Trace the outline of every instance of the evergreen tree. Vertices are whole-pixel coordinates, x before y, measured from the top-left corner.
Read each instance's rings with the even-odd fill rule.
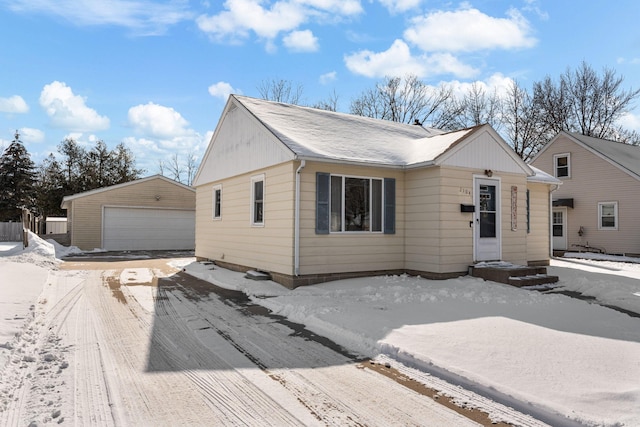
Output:
[[[66,211],[61,208],[61,202],[65,194],[65,173],[61,165],[56,159],[54,155],[50,154],[41,164],[38,168],[36,189],[38,212],[45,217],[54,216],[66,216]]]
[[[25,147],[19,139],[19,134],[16,130],[15,138],[5,150],[0,158],[0,220],[4,221],[11,220],[19,221],[21,217],[21,210],[23,207],[32,210],[35,208],[35,191],[36,177],[35,166],[28,153]]]

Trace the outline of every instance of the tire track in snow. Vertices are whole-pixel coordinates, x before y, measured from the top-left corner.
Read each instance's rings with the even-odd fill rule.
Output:
[[[413,391],[405,388],[389,379],[356,367],[358,360],[344,352],[338,352],[320,343],[306,338],[302,333],[291,328],[292,324],[276,316],[253,315],[250,308],[237,305],[228,298],[223,305],[213,297],[199,301],[189,289],[182,287],[184,295],[191,295],[190,299],[172,292],[182,306],[188,306],[205,327],[212,329],[258,366],[297,400],[323,425],[349,426],[370,425],[424,425],[426,420],[432,425],[478,425],[468,419]]]
[[[241,365],[251,369],[251,363],[247,361],[241,362],[242,355],[236,354],[223,336],[215,336],[212,332],[216,327],[203,323],[196,310],[183,299],[178,298],[164,286],[159,286],[156,309],[153,341],[158,344],[179,340],[176,344],[181,348],[180,354],[188,354],[189,359],[173,360],[186,374],[202,393],[203,397],[210,405],[212,410],[219,412],[221,417],[232,424],[285,425],[303,425],[297,418],[257,387],[236,369]],[[228,358],[220,357],[220,354],[228,354]],[[195,331],[200,333],[200,338],[196,337]],[[203,344],[203,340],[209,343],[208,347]],[[228,363],[229,357],[233,360],[233,364]],[[198,371],[193,368],[207,369]]]
[[[2,383],[13,390],[10,394],[2,391],[4,405],[0,419],[3,425],[25,425],[32,421],[47,422],[53,419],[57,421],[64,420],[64,415],[74,412],[68,408],[73,405],[67,400],[67,394],[58,392],[66,387],[66,375],[70,350],[61,341],[60,334],[61,326],[81,298],[83,282],[75,277],[67,277],[56,272],[49,275],[33,313],[33,318],[17,338],[10,358],[12,363],[3,371]]]

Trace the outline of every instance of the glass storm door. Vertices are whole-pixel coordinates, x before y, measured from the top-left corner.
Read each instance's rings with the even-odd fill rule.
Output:
[[[474,245],[475,261],[489,261],[501,259],[500,206],[500,188],[498,180],[479,178],[475,179],[475,194],[474,201],[476,208],[475,214],[474,241]]]
[[[566,220],[567,212],[566,208],[554,208],[552,212],[552,242],[553,250],[567,250],[567,235],[566,231],[567,227]]]

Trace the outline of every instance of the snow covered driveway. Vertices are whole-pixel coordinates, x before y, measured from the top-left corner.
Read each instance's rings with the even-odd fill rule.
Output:
[[[166,260],[154,260],[91,263],[87,262],[65,262],[59,270],[51,270],[37,304],[32,309],[31,318],[12,347],[3,375],[0,393],[0,424],[9,426],[52,423],[101,426],[226,425],[476,425],[470,420],[419,394],[361,365],[348,353],[308,338],[300,329],[244,306],[238,294],[219,295],[210,292],[212,285],[182,273]]]

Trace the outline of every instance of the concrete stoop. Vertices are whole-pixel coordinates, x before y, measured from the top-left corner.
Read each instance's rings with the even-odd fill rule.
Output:
[[[480,263],[469,267],[469,274],[474,277],[484,278],[483,279],[511,285],[517,287],[538,286],[551,284],[558,282],[558,276],[548,275],[545,267],[532,267],[516,265],[505,263],[498,262],[494,263]]]

